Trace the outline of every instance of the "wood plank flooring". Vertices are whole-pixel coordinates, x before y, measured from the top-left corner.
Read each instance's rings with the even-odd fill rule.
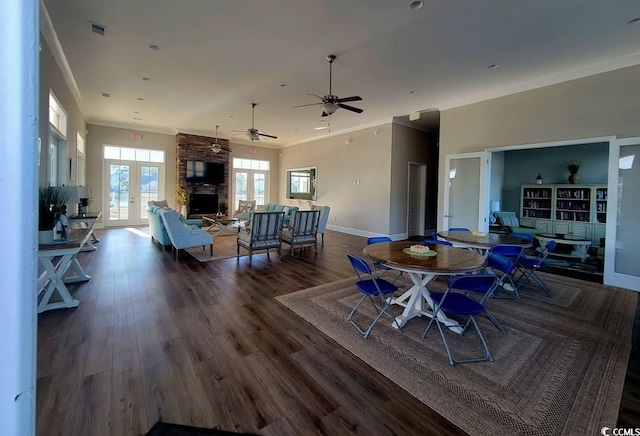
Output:
[[[69,288],[81,302],[79,308],[40,313],[38,327],[37,435],[74,435],[142,435],[158,420],[183,424],[266,435],[413,434],[448,435],[465,433],[371,368],[276,301],[274,297],[354,275],[345,256],[346,252],[361,253],[365,238],[328,231],[317,256],[310,250],[296,251],[296,256],[256,255],[250,267],[247,258],[200,263],[185,253],[178,262],[143,235],[122,228],[96,232],[101,240],[97,251],[80,254],[79,260],[92,280]],[[627,376],[618,425],[628,427],[640,427],[640,380],[637,359],[640,339],[636,333],[632,365]]]

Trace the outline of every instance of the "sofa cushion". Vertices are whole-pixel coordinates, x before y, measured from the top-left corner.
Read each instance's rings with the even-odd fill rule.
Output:
[[[274,208],[273,212],[283,212],[285,206],[284,205],[276,204]]]
[[[148,206],[150,207],[155,206],[167,208],[169,207],[167,200],[159,200],[155,201],[148,201]]]
[[[275,210],[276,204],[268,204],[267,207],[267,211],[270,212],[274,212]]]

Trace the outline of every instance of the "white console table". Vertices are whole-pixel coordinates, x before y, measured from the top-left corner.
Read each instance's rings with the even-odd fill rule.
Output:
[[[92,234],[92,229],[74,229],[69,234],[68,241],[61,241],[46,245],[39,245],[38,256],[40,263],[45,271],[39,276],[37,284],[38,295],[43,294],[37,308],[38,313],[59,308],[71,308],[79,306],[79,301],[72,298],[65,284],[88,281],[90,277],[83,270],[76,257],[83,247],[89,240]],[[56,291],[63,301],[49,302]],[[70,277],[65,277],[71,267],[77,275]]]

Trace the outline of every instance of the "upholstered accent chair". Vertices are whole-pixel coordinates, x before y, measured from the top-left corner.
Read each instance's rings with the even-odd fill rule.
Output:
[[[294,214],[292,223],[289,227],[284,229],[282,233],[281,240],[289,244],[292,256],[294,253],[295,246],[308,246],[313,244],[317,254],[317,241],[318,225],[320,214],[320,210],[307,210],[305,211],[298,211]]]
[[[254,251],[266,251],[269,256],[269,249],[277,249],[279,255],[281,248],[281,235],[283,227],[284,216],[284,212],[253,212],[249,227],[243,228],[239,228],[237,239],[237,253],[240,254],[240,247],[243,247],[249,251],[249,261],[252,262],[252,255]]]
[[[205,245],[210,245],[211,255],[212,253],[213,236],[194,225],[190,226],[181,221],[178,212],[172,209],[160,209],[160,214],[171,243],[176,252],[176,261],[179,257],[179,250],[198,246],[202,246],[204,251]]]
[[[538,232],[538,230],[534,228],[521,226],[518,218],[514,212],[496,211],[494,215],[500,224],[504,227],[508,228],[512,233],[516,233],[532,235],[536,235]]]
[[[245,220],[245,221],[250,219],[250,212],[254,212],[256,205],[256,200],[239,200],[239,204],[237,209],[233,212],[233,217],[241,220]]]
[[[329,214],[330,210],[330,206],[322,206],[312,205],[310,210],[319,210],[320,214],[317,233],[322,235],[321,239],[323,245],[324,243],[324,235],[328,221]]]

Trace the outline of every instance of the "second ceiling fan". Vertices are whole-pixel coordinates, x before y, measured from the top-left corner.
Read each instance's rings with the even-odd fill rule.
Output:
[[[319,98],[321,102],[295,106],[293,107],[302,107],[320,105],[323,111],[321,116],[324,117],[328,116],[334,113],[339,107],[359,114],[363,112],[363,110],[349,105],[343,104],[347,102],[362,101],[361,96],[355,96],[343,98],[339,98],[338,96],[332,94],[332,65],[337,56],[331,54],[326,57],[330,64],[329,85],[329,94],[322,97],[316,94],[306,94]]]
[[[233,131],[240,132],[245,132],[248,137],[251,141],[259,140],[260,136],[275,139],[277,139],[277,136],[267,134],[264,132],[255,128],[254,126],[255,114],[255,107],[258,103],[252,103],[252,122],[251,127],[245,131],[235,130]]]

